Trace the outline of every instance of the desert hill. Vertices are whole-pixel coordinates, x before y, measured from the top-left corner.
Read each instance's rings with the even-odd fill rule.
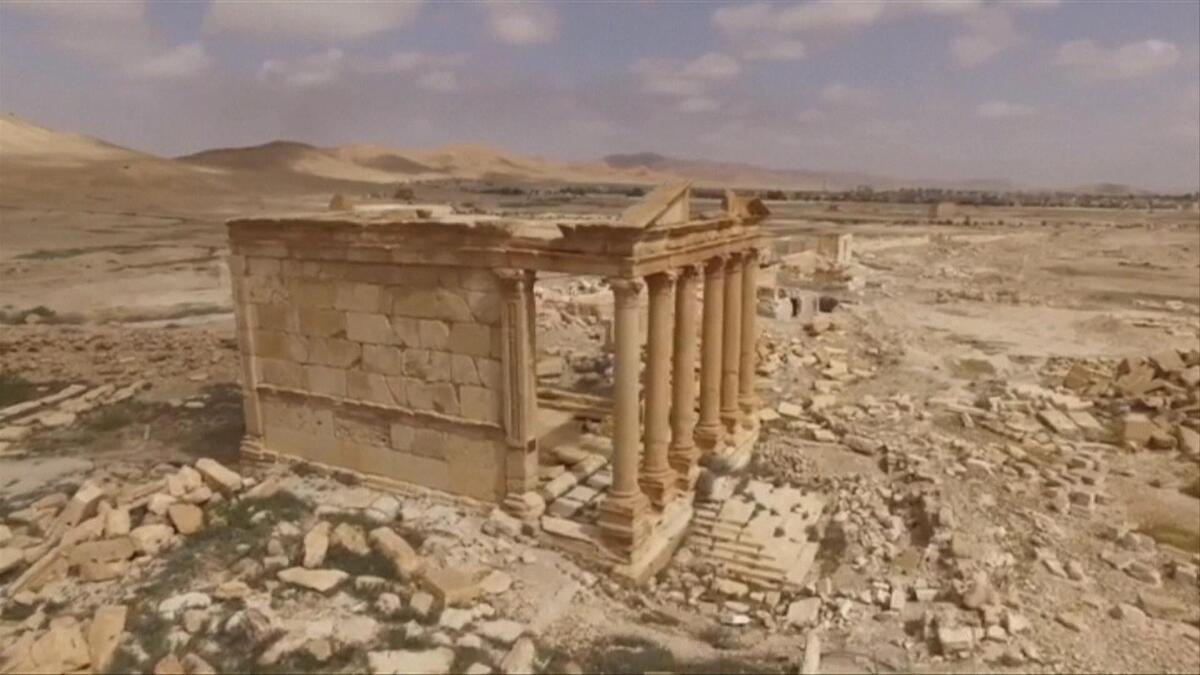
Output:
[[[96,204],[127,202],[134,195],[140,202],[154,201],[156,195],[202,198],[231,192],[235,188],[220,177],[202,169],[126,148],[84,135],[68,133],[45,128],[13,115],[0,115],[0,197],[6,205],[48,201],[62,205],[77,202]]]

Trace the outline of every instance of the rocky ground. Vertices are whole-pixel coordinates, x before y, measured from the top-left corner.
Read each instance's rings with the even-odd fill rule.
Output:
[[[0,332],[0,672],[63,671],[624,672],[961,672],[1200,671],[1200,342],[1200,245],[1196,230],[1074,227],[863,229],[849,290],[831,291],[841,302],[809,323],[765,318],[760,346],[764,436],[747,472],[704,482],[703,503],[752,502],[773,516],[785,494],[819,507],[797,523],[815,554],[801,583],[765,590],[716,565],[694,533],[665,572],[642,589],[625,587],[490,507],[426,493],[386,495],[343,476],[238,464],[241,417],[236,350],[229,321],[159,323],[152,326],[21,321]],[[575,300],[604,290],[589,281],[547,282],[538,295],[546,375],[580,390],[604,393],[603,320]],[[776,234],[786,239],[798,226],[781,217]]]

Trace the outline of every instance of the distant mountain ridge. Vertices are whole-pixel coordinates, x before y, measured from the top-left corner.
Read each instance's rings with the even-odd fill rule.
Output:
[[[287,139],[250,146],[211,149],[171,159],[129,149],[92,137],[49,129],[10,114],[0,116],[0,166],[9,182],[16,178],[36,187],[45,171],[73,171],[73,179],[91,184],[133,185],[151,182],[219,191],[284,189],[310,191],[368,189],[372,185],[447,178],[507,182],[607,183],[648,185],[691,179],[697,186],[795,190],[847,190],[865,186],[877,189],[916,187],[987,191],[1028,189],[1003,179],[941,180],[909,180],[867,173],[773,168],[742,162],[679,158],[650,151],[614,154],[589,162],[568,162],[512,152],[502,147],[479,143],[454,144],[431,148],[406,149],[380,144],[357,144],[323,147]],[[1099,183],[1075,188],[1078,193],[1113,195],[1147,193],[1126,185]]]

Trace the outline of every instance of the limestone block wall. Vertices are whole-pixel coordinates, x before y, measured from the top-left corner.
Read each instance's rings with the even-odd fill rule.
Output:
[[[240,323],[245,325],[242,349],[249,362],[249,376],[261,423],[261,441],[267,450],[487,500],[503,498],[506,442],[503,427],[504,384],[502,371],[500,279],[489,269],[356,261],[345,255],[258,247],[236,252],[233,258]]]

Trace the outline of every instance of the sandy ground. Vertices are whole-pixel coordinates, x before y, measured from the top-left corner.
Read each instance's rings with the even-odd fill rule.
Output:
[[[976,225],[903,224],[918,214],[912,206],[845,205],[835,214],[810,205],[778,204],[770,228],[777,240],[821,232],[853,232],[862,291],[842,293],[836,343],[856,355],[864,345],[876,345],[873,377],[843,392],[843,399],[969,395],[981,380],[1035,382],[1048,359],[1142,356],[1167,346],[1194,350],[1200,335],[1200,216],[1192,214],[1007,209],[972,213]],[[118,428],[57,431],[37,440],[32,453],[16,459],[0,459],[0,503],[22,503],[61,484],[76,483],[99,464],[185,462],[207,454],[234,463],[241,426],[223,221],[236,213],[321,206],[327,193],[174,203],[161,192],[91,203],[66,196],[58,200],[0,199],[0,320],[0,373],[15,374],[48,392],[64,383],[138,379],[150,381],[135,417]],[[544,641],[589,667],[616,669],[793,669],[805,643],[797,633],[748,629],[740,634],[721,633],[712,616],[664,603],[660,595],[599,586],[581,588],[570,563],[548,552],[542,562],[517,569],[525,594],[505,611],[545,626]],[[1071,631],[1054,620],[1059,608],[1079,605],[1071,590],[1040,577],[1013,595],[1037,626],[1034,639],[1048,658],[1009,669],[1052,671],[1148,669],[1193,672],[1200,668],[1200,644],[1194,631],[1165,622],[1133,627],[1105,617],[1113,598],[1136,595],[1136,582],[1099,564],[1099,524],[1065,523],[1055,545],[1086,564],[1095,580],[1082,595],[1103,597],[1087,632]],[[1142,530],[1170,529],[1179,559],[1192,560],[1200,553],[1200,501],[1181,492],[1197,475],[1196,466],[1165,453],[1113,454],[1115,513]],[[980,661],[912,660],[903,624],[867,616],[848,628],[825,634],[823,672],[886,671],[987,671],[1001,666]],[[1028,550],[1037,536],[1021,510],[1020,496],[994,481],[977,478],[944,488],[962,519],[981,528],[1007,527],[1027,574],[1037,576]],[[895,481],[875,463],[834,444],[809,444],[780,428],[764,443],[802,456],[814,477]],[[791,321],[764,320],[767,339],[782,343],[796,338],[813,351],[828,346]],[[969,443],[995,443],[985,433],[939,423],[927,428]],[[421,188],[439,201],[480,201],[480,195],[458,193],[450,183]],[[545,208],[615,211],[629,202],[615,197]],[[799,394],[799,380],[769,382],[771,405]],[[1196,589],[1171,585],[1168,591],[1194,609],[1200,604]],[[562,347],[583,338],[570,332],[549,336],[545,343]],[[982,493],[1002,503],[997,511],[978,508]],[[489,206],[519,209],[522,201],[494,198]],[[829,573],[848,566],[834,559]]]

